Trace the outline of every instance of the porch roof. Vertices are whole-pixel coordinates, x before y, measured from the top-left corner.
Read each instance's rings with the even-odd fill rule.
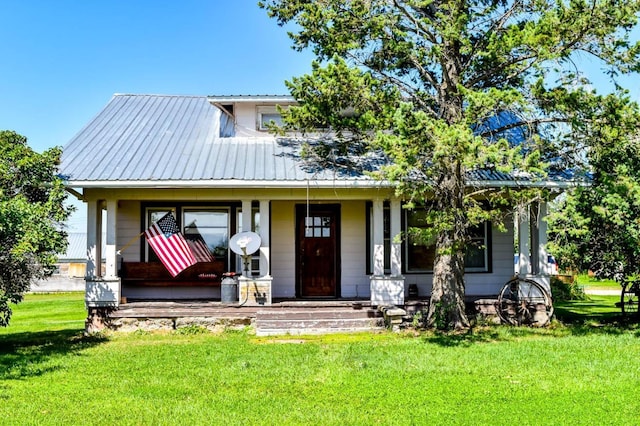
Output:
[[[229,117],[213,104],[231,97],[115,94],[105,107],[75,136],[64,146],[60,170],[70,188],[136,188],[245,187],[261,188],[274,187],[302,187],[312,182],[315,187],[381,187],[389,184],[368,176],[366,172],[376,170],[385,162],[378,156],[358,157],[355,164],[326,168],[313,164],[302,157],[303,140],[291,138],[275,138],[268,133],[236,131],[233,137],[220,137],[233,134]],[[566,178],[553,178],[543,182],[530,180],[527,176],[514,176],[493,171],[472,172],[471,184],[485,186],[568,186]],[[249,96],[250,100],[291,102],[292,98],[285,96]]]

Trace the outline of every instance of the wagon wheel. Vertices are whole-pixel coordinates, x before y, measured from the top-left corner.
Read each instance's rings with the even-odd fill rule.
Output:
[[[530,279],[521,278],[515,277],[506,283],[499,294],[497,308],[499,316],[503,322],[513,325],[528,325],[543,326],[549,323],[553,313],[552,299],[548,292],[538,283]]]
[[[628,316],[635,315],[640,317],[640,306],[639,302],[640,290],[640,283],[637,281],[628,281],[623,284],[621,295],[621,299],[620,304],[623,315]]]

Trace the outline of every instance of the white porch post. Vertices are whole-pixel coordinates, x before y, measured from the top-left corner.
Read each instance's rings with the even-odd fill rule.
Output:
[[[106,238],[106,265],[105,276],[108,278],[112,278],[117,277],[117,255],[116,251],[117,237],[117,200],[107,200],[107,215]]]
[[[550,275],[552,274],[551,265],[548,261],[548,253],[546,248],[547,240],[547,228],[546,217],[548,213],[548,206],[546,202],[543,201],[533,204],[524,211],[519,217],[518,229],[519,241],[519,276],[528,277],[534,279],[541,284],[548,290],[550,290]]]
[[[549,262],[547,248],[546,248],[548,236],[547,235],[548,228],[546,220],[548,213],[548,205],[545,201],[541,201],[536,204],[534,209],[535,215],[534,221],[532,221],[532,227],[535,222],[535,247],[532,249],[535,254],[536,263],[535,266],[535,280],[545,287],[550,293],[551,289],[551,285],[550,281],[552,273],[552,266]]]
[[[242,221],[241,226],[243,232],[248,232],[253,231],[252,224],[252,200],[242,200]]]
[[[546,219],[548,215],[548,203],[544,202],[540,202],[538,205],[537,218],[537,229],[538,261],[538,273],[542,275],[550,275],[553,273],[552,269],[552,265],[548,260],[549,254],[547,250],[548,236],[547,237],[548,227]]]
[[[373,276],[384,276],[384,233],[383,235],[384,228],[383,221],[384,217],[383,202],[382,200],[375,200],[373,203],[373,227],[372,231],[373,249]]]
[[[102,216],[102,211],[99,207],[99,202],[95,200],[88,202],[87,209],[87,260],[85,276],[88,278],[93,278],[101,276],[101,238]]]
[[[270,202],[267,200],[260,200],[260,225],[259,234],[261,238],[260,257],[260,276],[270,276]]]
[[[401,238],[401,205],[400,200],[396,199],[390,201],[390,225],[391,247],[391,275],[395,277],[400,277],[402,273],[402,253],[400,240]]]
[[[374,200],[373,205],[372,229],[373,253],[373,274],[370,278],[370,298],[372,305],[384,306],[393,305],[404,305],[404,277],[401,276],[401,251],[400,244],[396,242],[396,236],[400,234],[401,230],[400,221],[400,204],[398,200],[392,200],[390,204],[390,232],[391,242],[390,247],[391,269],[391,275],[385,275],[384,266],[385,255],[384,242],[384,207],[383,200]]]
[[[259,277],[245,276],[244,275],[239,278],[239,300],[247,306],[266,305],[272,305],[272,278],[269,274],[270,248],[270,217],[269,210],[270,204],[268,200],[260,200],[259,206],[260,216],[260,221],[259,234],[261,238],[261,245],[259,249]],[[252,216],[252,200],[242,200],[242,232],[253,231],[251,224]]]
[[[518,224],[518,234],[519,256],[518,270],[520,276],[526,276],[531,273],[530,246],[530,217],[529,208],[527,207],[518,212],[517,216]]]
[[[118,307],[120,300],[120,280],[117,276],[115,242],[116,232],[117,201],[107,201],[108,214],[107,239],[107,266],[104,277],[102,271],[102,229],[104,200],[94,200],[87,203],[87,269],[85,277],[85,303],[90,310],[90,318],[87,322],[87,330],[93,327],[99,328],[96,324],[105,314],[91,308],[109,308]]]

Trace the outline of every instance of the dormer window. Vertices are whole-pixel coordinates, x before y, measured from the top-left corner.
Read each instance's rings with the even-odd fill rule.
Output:
[[[268,130],[269,123],[274,123],[278,125],[282,125],[282,116],[275,105],[268,106],[257,106],[257,129],[264,131]]]

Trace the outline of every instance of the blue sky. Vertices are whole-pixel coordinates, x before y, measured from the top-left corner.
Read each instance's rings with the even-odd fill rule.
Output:
[[[257,7],[255,0],[0,0],[0,59],[0,129],[14,130],[28,138],[30,146],[40,152],[52,146],[62,146],[105,106],[114,93],[137,93],[203,95],[254,94],[286,94],[285,80],[310,71],[311,54],[294,51],[284,29]],[[634,100],[640,100],[640,85],[637,76],[624,80]],[[581,65],[593,77],[598,65],[585,59]],[[603,79],[595,79],[595,86],[600,90],[608,90]],[[71,228],[84,228],[81,217]]]
[[[28,138],[30,146],[38,151],[67,142],[106,104],[114,93],[143,93],[200,95],[247,94],[287,94],[283,80],[310,71],[311,55],[292,51],[286,32],[256,6],[257,0],[55,0],[0,1],[0,59],[0,129],[12,129]]]

